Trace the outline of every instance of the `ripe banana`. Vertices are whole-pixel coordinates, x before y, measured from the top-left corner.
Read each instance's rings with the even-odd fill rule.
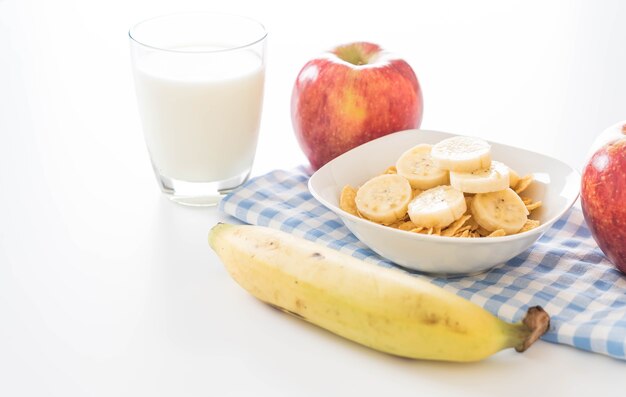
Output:
[[[359,213],[368,219],[377,222],[385,224],[390,224],[402,218],[406,215],[408,204],[412,197],[412,191],[411,186],[407,179],[397,174],[384,174],[371,179],[361,186],[356,193],[355,202]]]
[[[491,147],[486,141],[477,138],[462,136],[455,136],[441,141],[433,146],[431,153],[435,165],[439,168],[452,171],[465,172],[470,172],[479,169],[489,168],[491,161]]]
[[[469,172],[450,172],[450,184],[455,188],[465,193],[485,193],[503,190],[509,187],[509,168],[505,165],[497,161],[492,161],[490,167]]]
[[[507,235],[517,233],[526,223],[529,212],[521,198],[511,188],[507,188],[496,192],[476,194],[472,199],[470,208],[475,220],[480,226],[489,231],[494,231],[499,229],[503,229]]]
[[[452,361],[477,361],[504,349],[512,347],[523,352],[549,328],[549,316],[539,307],[530,308],[522,322],[513,324],[502,321],[476,305],[441,288],[395,269],[377,266],[320,245],[277,230],[258,226],[218,224],[209,233],[209,244],[221,259],[230,275],[245,289],[260,300],[339,335],[374,349],[395,355],[413,358]]]
[[[449,180],[448,171],[440,169],[435,166],[430,154],[432,146],[428,144],[420,144],[405,152],[400,156],[396,163],[397,174],[405,177],[410,183],[412,188],[422,190],[426,190],[441,185],[447,185]]]
[[[463,193],[448,185],[443,185],[424,191],[412,200],[409,204],[408,209],[408,213],[411,220],[415,225],[427,228],[434,227],[444,228],[460,218],[466,211],[467,207],[465,198]]]

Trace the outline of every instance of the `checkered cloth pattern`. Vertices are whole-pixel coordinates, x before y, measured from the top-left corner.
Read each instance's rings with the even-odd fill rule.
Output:
[[[424,278],[477,304],[506,321],[519,321],[529,306],[541,305],[551,315],[551,328],[541,339],[551,342],[560,343],[626,360],[626,278],[611,266],[592,238],[579,208],[574,207],[559,220],[528,250],[507,262],[485,273],[469,277],[439,278],[406,272],[414,276]],[[291,171],[277,170],[250,180],[221,201],[220,210],[246,223],[271,227],[314,241],[372,263],[386,267],[394,265],[366,247],[345,227],[339,217],[312,197],[307,188],[308,174],[306,168],[300,167]]]

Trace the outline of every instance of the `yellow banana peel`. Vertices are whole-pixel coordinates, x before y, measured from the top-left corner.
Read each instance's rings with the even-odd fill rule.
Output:
[[[318,244],[267,227],[219,223],[210,231],[209,242],[234,280],[258,299],[355,342],[386,353],[409,358],[464,362],[481,360],[503,349],[514,348],[521,353],[549,329],[549,316],[540,306],[531,307],[521,322],[512,324],[501,320],[482,308],[469,301],[417,277],[410,276],[396,269],[377,266]]]

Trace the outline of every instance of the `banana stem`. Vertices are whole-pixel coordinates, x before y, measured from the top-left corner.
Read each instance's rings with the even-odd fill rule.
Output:
[[[529,308],[526,314],[521,322],[514,324],[509,324],[510,328],[509,332],[510,336],[510,346],[515,348],[516,352],[523,352],[527,349],[544,334],[548,331],[550,324],[550,320],[549,316],[541,306],[534,306]]]

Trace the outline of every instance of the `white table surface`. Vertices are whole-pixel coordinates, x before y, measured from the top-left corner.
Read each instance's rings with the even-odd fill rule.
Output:
[[[249,14],[265,22],[270,32],[265,107],[254,175],[276,168],[290,168],[305,161],[292,134],[289,112],[290,88],[302,64],[325,49],[352,40],[372,40],[399,54],[413,65],[424,88],[425,108],[423,127],[482,137],[547,153],[580,167],[589,143],[606,127],[626,117],[626,3],[617,1],[415,2],[377,1],[245,2],[159,1],[44,1],[0,0],[0,396],[307,396],[356,395],[431,396],[624,395],[626,363],[603,356],[540,341],[523,355],[508,350],[479,363],[465,365],[404,360],[372,351],[269,308],[255,300],[232,281],[206,243],[207,231],[224,216],[212,208],[186,208],[170,202],[157,190],[143,141],[133,92],[126,33],[131,24],[143,18],[177,10],[218,10]]]

